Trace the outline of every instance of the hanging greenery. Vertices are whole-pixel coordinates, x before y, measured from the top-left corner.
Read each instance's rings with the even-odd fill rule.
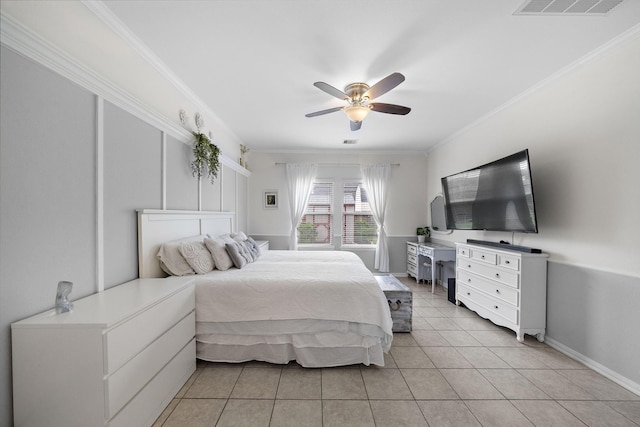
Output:
[[[220,150],[206,135],[200,132],[192,132],[196,140],[193,147],[193,151],[194,159],[191,164],[192,172],[193,176],[199,179],[204,175],[206,170],[209,180],[213,183],[218,174],[219,168],[219,158]]]

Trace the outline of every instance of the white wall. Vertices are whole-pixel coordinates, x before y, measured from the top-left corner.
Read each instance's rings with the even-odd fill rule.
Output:
[[[640,277],[638,216],[640,211],[640,174],[637,167],[640,154],[640,40],[638,37],[565,75],[431,152],[428,159],[428,188],[431,196],[441,191],[440,178],[527,148],[530,152],[539,229],[539,235],[516,235],[515,243],[542,248],[550,253],[552,260]],[[455,232],[449,239],[457,241],[467,237],[496,240],[511,240],[511,234],[472,232],[467,233]]]
[[[442,238],[459,242],[470,238],[495,241],[504,240],[541,249],[550,255],[548,283],[547,334],[551,342],[640,392],[640,328],[640,314],[637,305],[640,300],[640,175],[638,162],[640,155],[640,36],[636,36],[575,68],[430,152],[427,161],[429,198],[441,191],[440,178],[496,159],[529,147],[539,228],[539,234],[456,231]]]
[[[390,163],[400,165],[392,166],[386,217],[386,225],[390,249],[390,272],[400,274],[406,274],[406,251],[404,244],[407,239],[415,239],[415,227],[426,225],[428,204],[426,188],[427,174],[425,153],[391,154],[387,153],[371,154],[325,153],[319,154],[266,153],[252,152],[249,159],[252,175],[249,184],[249,225],[248,230],[251,235],[269,239],[272,248],[287,249],[290,227],[289,200],[284,166],[275,163],[319,163],[317,179],[332,179],[339,184],[344,180],[361,178],[359,164]],[[263,208],[262,198],[264,190],[277,190],[279,194],[279,208],[275,210]],[[369,268],[373,269],[373,250],[355,251],[361,256]]]
[[[361,178],[358,164],[391,163],[400,165],[392,167],[387,214],[388,223],[387,228],[389,235],[415,235],[415,227],[426,224],[428,206],[425,186],[427,177],[426,162],[426,155],[422,153],[368,154],[354,154],[336,153],[318,154],[266,153],[252,152],[250,159],[252,175],[249,187],[249,206],[250,212],[249,229],[251,233],[270,235],[288,235],[290,227],[288,205],[287,185],[284,166],[275,163],[315,163],[319,165],[317,179],[339,179]],[[269,189],[278,190],[280,198],[279,209],[275,211],[262,208],[262,192]],[[337,164],[348,164],[341,167]]]

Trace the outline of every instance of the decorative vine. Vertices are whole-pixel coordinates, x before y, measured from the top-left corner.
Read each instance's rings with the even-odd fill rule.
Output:
[[[199,179],[204,175],[206,170],[208,178],[209,178],[212,184],[217,177],[219,169],[219,158],[220,150],[206,135],[200,132],[192,132],[196,140],[193,147],[193,151],[194,159],[191,164],[192,174]]]

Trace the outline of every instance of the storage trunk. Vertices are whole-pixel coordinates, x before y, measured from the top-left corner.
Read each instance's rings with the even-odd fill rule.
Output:
[[[393,325],[392,332],[410,332],[412,329],[412,293],[410,289],[399,281],[392,275],[375,276],[381,289],[382,289],[387,299],[390,309]]]

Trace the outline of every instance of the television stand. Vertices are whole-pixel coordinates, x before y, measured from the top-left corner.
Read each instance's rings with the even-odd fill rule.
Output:
[[[509,250],[517,251],[527,253],[542,253],[541,249],[531,248],[532,247],[513,245],[508,243],[487,241],[471,239],[467,239],[467,243],[472,244],[494,247],[502,249]]]

